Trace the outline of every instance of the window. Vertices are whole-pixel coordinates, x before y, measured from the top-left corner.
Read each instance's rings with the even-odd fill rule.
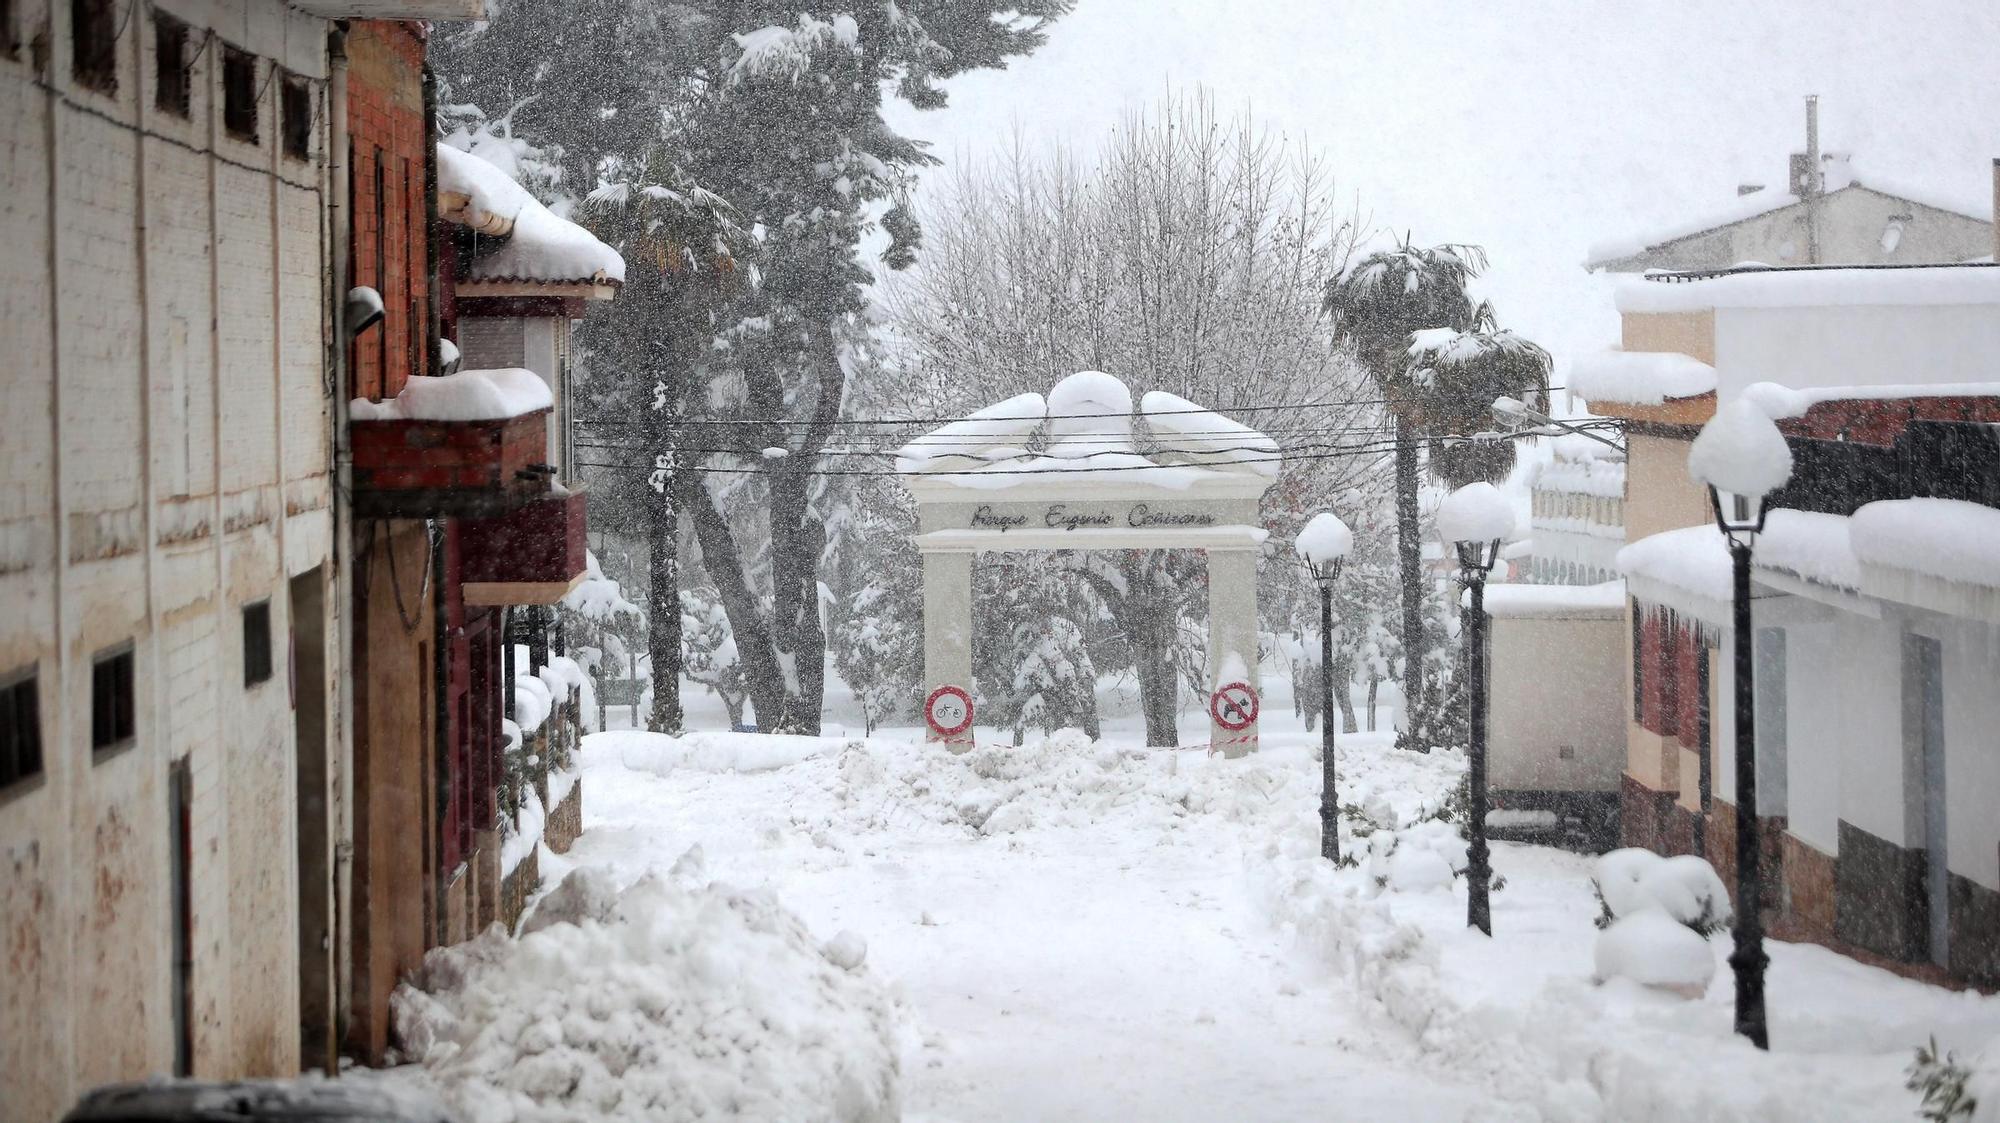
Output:
[[[299,160],[309,159],[313,118],[313,101],[311,88],[305,79],[287,74],[281,87],[281,111],[284,154]]]
[[[1635,599],[1630,602],[1631,640],[1632,713],[1634,722],[1642,722],[1644,715],[1644,694],[1645,686],[1644,663],[1644,618],[1639,604]]]
[[[94,661],[92,671],[92,704],[91,741],[93,749],[101,751],[125,747],[133,739],[135,731],[134,653],[129,645],[121,649],[99,654]]]
[[[252,687],[271,679],[273,670],[270,611],[269,599],[244,606],[243,612],[243,655],[245,687]]]
[[[247,52],[225,45],[223,50],[224,120],[226,130],[235,138],[253,144],[258,143],[258,119],[257,58]]]
[[[155,50],[155,106],[162,112],[185,118],[190,115],[191,74],[187,49],[189,34],[188,25],[164,12],[154,11]]]
[[[117,88],[116,68],[117,17],[112,0],[71,0],[72,76],[79,85],[104,93],[115,93]]]
[[[11,58],[17,56],[18,48],[18,40],[15,29],[15,7],[14,0],[0,0],[0,55]]]
[[[39,775],[43,772],[37,676],[35,669],[31,667],[0,679],[0,790]]]

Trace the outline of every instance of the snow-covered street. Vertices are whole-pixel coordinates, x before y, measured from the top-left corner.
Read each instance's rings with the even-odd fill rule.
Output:
[[[1117,809],[1098,823],[1081,820],[1086,796],[1038,786],[1018,797],[1018,821],[1003,833],[977,834],[963,822],[924,821],[926,811],[978,811],[978,793],[940,793],[925,805],[896,807],[843,785],[838,743],[825,744],[826,755],[780,770],[746,773],[678,769],[664,776],[623,766],[620,751],[643,758],[644,736],[611,734],[586,750],[589,828],[570,858],[615,867],[623,881],[701,845],[713,877],[772,888],[823,936],[850,929],[868,940],[869,964],[906,1002],[910,1031],[904,1054],[907,1117],[945,1120],[1110,1119],[1475,1118],[1476,1092],[1414,1072],[1402,1033],[1362,1014],[1357,1003],[1259,915],[1247,886],[1238,828],[1259,814],[1273,762],[1237,763],[1183,753],[1182,777],[1196,810],[1148,802],[1159,789],[1134,773],[1166,769],[1160,756],[1133,762],[1101,796]],[[1296,749],[1282,758],[1300,773],[1312,763]],[[1301,787],[1282,784],[1292,803]]]

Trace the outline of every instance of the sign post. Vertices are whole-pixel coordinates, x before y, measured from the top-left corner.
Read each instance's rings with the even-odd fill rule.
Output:
[[[1239,756],[1255,749],[1257,740],[1255,727],[1260,711],[1260,699],[1255,688],[1245,681],[1234,681],[1219,685],[1210,698],[1209,710],[1214,726],[1221,734],[1214,739],[1213,748],[1230,757]]]
[[[970,748],[973,743],[974,706],[970,693],[958,685],[943,685],[932,691],[925,701],[924,715],[932,740],[941,741],[956,751]]]

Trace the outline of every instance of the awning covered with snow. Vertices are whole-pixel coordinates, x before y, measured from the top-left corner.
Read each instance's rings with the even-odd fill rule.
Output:
[[[2000,622],[2000,509],[1965,501],[1930,498],[1914,498],[1871,503],[1860,508],[1849,521],[1853,553],[1858,560],[1861,589],[1870,595],[1961,617]]]
[[[608,286],[623,283],[626,265],[619,254],[582,227],[553,213],[502,169],[478,155],[442,143],[438,146],[438,198],[440,215],[491,240],[494,248],[477,254],[466,269],[465,280],[475,284],[514,282],[532,285]]]
[[[1568,378],[1569,390],[1589,401],[1618,402],[1641,405],[1658,405],[1669,399],[1687,398],[1714,392],[1718,384],[1715,367],[1684,354],[1614,350],[1577,357],[1573,362]]]

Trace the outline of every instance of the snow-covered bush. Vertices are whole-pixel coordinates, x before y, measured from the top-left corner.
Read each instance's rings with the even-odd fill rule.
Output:
[[[603,873],[574,871],[511,938],[497,926],[468,943],[431,951],[413,981],[398,988],[392,1004],[398,1038],[459,1118],[484,1123],[534,1119],[707,1120],[723,1119],[892,1120],[900,1115],[899,1068],[893,1003],[861,966],[866,946],[845,933],[824,946],[773,895],[703,883],[698,855],[689,855],[668,876],[649,875],[621,893],[613,893]]]
[[[1698,932],[1659,909],[1647,909],[1616,919],[1598,935],[1595,947],[1595,971],[1599,983],[1618,976],[1695,999],[1702,995],[1715,974],[1715,956],[1708,943]]]
[[[1644,848],[1623,848],[1600,856],[1593,873],[1593,883],[1603,911],[1597,922],[1599,928],[1608,928],[1617,920],[1650,910],[1660,910],[1705,938],[1729,925],[1733,912],[1727,890],[1707,860],[1691,855],[1664,857]]]

